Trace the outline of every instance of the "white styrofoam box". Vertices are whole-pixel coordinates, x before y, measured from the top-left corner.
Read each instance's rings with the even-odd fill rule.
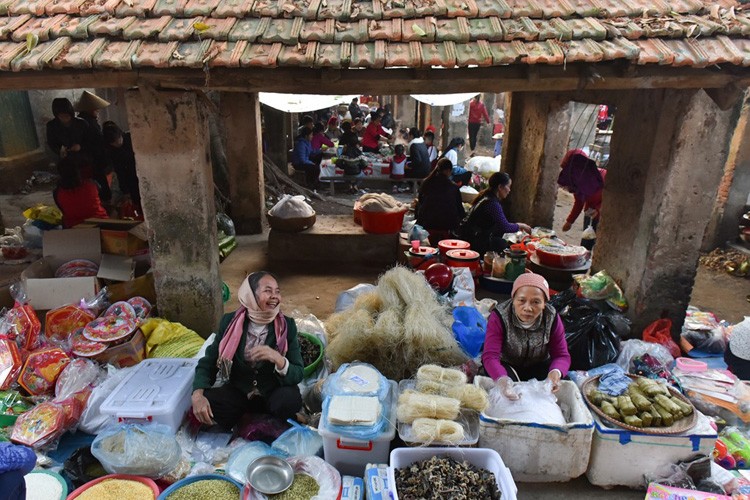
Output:
[[[496,450],[506,460],[514,478],[520,482],[565,482],[586,473],[590,455],[594,424],[591,414],[576,384],[570,381],[561,381],[560,388],[556,395],[566,418],[566,425],[544,425],[497,419],[481,413],[479,424],[479,447]],[[494,385],[492,378],[477,376],[474,383],[488,390]]]
[[[643,475],[666,465],[690,458],[697,454],[710,455],[714,447],[717,435],[706,416],[696,410],[696,423],[693,428],[681,434],[667,435],[655,435],[632,432],[621,428],[605,425],[598,415],[593,415],[595,424],[591,455],[586,476],[592,484],[604,487],[621,486],[645,489],[646,485]]]
[[[151,421],[169,426],[173,432],[177,431],[191,403],[191,389],[198,360],[177,358],[154,358],[141,361],[120,383],[101,405],[101,414],[110,415],[119,421]]]
[[[353,439],[339,435],[327,428],[326,422],[322,418],[319,424],[318,431],[323,439],[324,457],[327,462],[332,465],[343,475],[362,477],[367,463],[387,463],[390,444],[394,438],[396,431],[396,408],[398,397],[398,384],[394,381],[389,381],[391,386],[390,397],[391,404],[388,427],[378,438],[368,441]]]
[[[465,461],[477,467],[482,468],[494,474],[503,500],[517,500],[517,488],[510,471],[505,465],[501,457],[495,450],[478,448],[435,447],[437,448],[396,448],[391,452],[388,473],[388,481],[392,486],[393,500],[399,500],[395,479],[395,469],[407,467],[414,463],[437,456],[447,456],[459,461]]]

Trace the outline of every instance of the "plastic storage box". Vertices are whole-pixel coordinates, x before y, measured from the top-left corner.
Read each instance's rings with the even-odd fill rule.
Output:
[[[510,471],[505,465],[501,457],[496,451],[488,449],[456,448],[398,448],[391,451],[388,473],[388,482],[392,486],[393,500],[399,499],[395,481],[395,469],[406,467],[416,462],[428,459],[434,456],[448,456],[459,461],[466,461],[473,465],[494,473],[503,500],[517,500],[517,489]]]
[[[390,398],[391,404],[388,428],[378,438],[368,441],[357,440],[338,435],[328,429],[323,419],[319,422],[318,432],[323,439],[324,459],[333,466],[343,475],[362,477],[367,463],[387,463],[390,449],[390,443],[394,439],[396,431],[396,409],[398,397],[398,384],[394,381],[389,381],[391,388]]]
[[[190,396],[195,369],[198,360],[177,358],[155,358],[145,360],[136,366],[122,381],[101,405],[101,414],[110,415],[119,421],[151,421],[169,426],[173,432],[177,431],[191,403]]]
[[[562,381],[557,397],[567,423],[562,426],[534,424],[495,419],[482,412],[479,423],[479,447],[496,450],[504,457],[515,479],[521,482],[564,482],[582,475],[586,472],[590,456],[594,424],[591,414],[577,386],[571,381]],[[475,377],[475,384],[489,390],[493,384],[492,379],[485,377]]]
[[[696,410],[696,424],[692,429],[680,434],[668,435],[654,435],[632,432],[624,429],[606,426],[597,415],[593,415],[595,426],[590,460],[586,476],[592,484],[604,487],[623,485],[633,488],[646,488],[643,474],[655,471],[660,467],[690,458],[697,454],[710,456],[717,438],[717,432],[711,427],[709,419]]]

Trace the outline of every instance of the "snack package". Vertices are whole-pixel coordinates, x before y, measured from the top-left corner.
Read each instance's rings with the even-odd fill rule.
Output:
[[[45,328],[45,334],[48,339],[53,342],[67,340],[70,335],[78,329],[82,328],[95,319],[95,316],[89,311],[76,304],[69,304],[59,308],[48,311],[46,315]]]
[[[44,402],[18,417],[10,436],[11,441],[37,449],[41,448],[57,440],[64,432],[65,414],[64,410],[61,406],[51,402]]]
[[[19,379],[19,383],[30,395],[39,395],[50,394],[53,390],[58,377],[70,360],[67,354],[62,350],[58,348],[44,349],[30,353],[25,363]]]
[[[21,371],[22,363],[20,353],[17,344],[4,335],[0,335],[0,390],[8,389],[17,379]]]

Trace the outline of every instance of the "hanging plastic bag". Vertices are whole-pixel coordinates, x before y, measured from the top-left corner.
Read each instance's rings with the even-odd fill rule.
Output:
[[[474,358],[480,355],[485,339],[487,325],[487,321],[477,309],[473,307],[456,307],[453,311],[454,322],[452,328],[455,337],[461,347],[468,356]]]
[[[630,323],[621,313],[614,311],[604,302],[577,298],[569,302],[560,313],[566,332],[566,339],[571,357],[571,370],[586,370],[609,363],[614,362],[620,352],[620,339],[628,336],[630,332]]]
[[[672,320],[664,318],[654,321],[643,330],[643,341],[650,342],[662,345],[668,349],[671,355],[675,358],[681,356],[681,351],[679,347],[672,338],[671,334]]]
[[[582,241],[583,240],[595,240],[596,238],[596,233],[592,225],[589,225],[583,232],[581,236]]]
[[[622,312],[626,311],[628,306],[627,302],[622,291],[613,278],[604,271],[600,271],[592,276],[580,275],[575,275],[574,278],[580,287],[583,297],[596,300],[604,300],[614,308]]]
[[[328,500],[338,498],[341,491],[341,477],[338,471],[332,466],[319,457],[311,456],[306,457],[296,457],[288,459],[296,475],[299,474],[305,474],[312,477],[318,485],[318,490],[317,494],[311,497],[310,500]],[[269,497],[256,491],[248,484],[246,483],[242,498],[245,500],[267,500]]]
[[[273,442],[271,447],[287,456],[310,456],[317,455],[323,446],[323,441],[321,436],[316,431],[289,419],[287,421],[292,427],[286,431]]]
[[[168,426],[157,424],[119,424],[106,429],[99,434],[91,445],[92,454],[100,461],[105,470],[112,474],[123,474],[136,475],[154,478],[158,478],[172,471],[179,463],[181,456],[181,449],[175,437]]]
[[[489,390],[489,406],[485,413],[489,417],[508,421],[563,426],[566,422],[564,416],[555,396],[552,392],[552,385],[550,381],[531,380],[526,382],[518,382],[513,384],[513,389],[519,397],[514,400],[508,399],[501,387],[496,386]]]

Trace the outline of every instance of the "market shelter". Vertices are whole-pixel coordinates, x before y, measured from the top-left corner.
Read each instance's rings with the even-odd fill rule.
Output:
[[[554,184],[566,129],[565,106],[571,99],[607,103],[618,107],[618,133],[612,142],[612,161],[594,267],[605,268],[624,285],[636,319],[664,313],[681,322],[693,282],[699,245],[725,165],[747,160],[733,155],[745,131],[740,98],[750,76],[750,19],[739,3],[691,0],[575,1],[456,0],[352,1],[230,0],[0,0],[0,10],[8,14],[0,20],[0,89],[127,88],[127,108],[141,179],[143,209],[153,232],[150,236],[160,307],[164,314],[207,334],[216,326],[221,308],[211,172],[203,90],[223,90],[220,111],[226,131],[233,200],[241,232],[259,232],[264,209],[258,92],[399,94],[447,92],[511,91],[503,167],[515,178],[511,215],[534,224],[550,224],[554,205]]]

